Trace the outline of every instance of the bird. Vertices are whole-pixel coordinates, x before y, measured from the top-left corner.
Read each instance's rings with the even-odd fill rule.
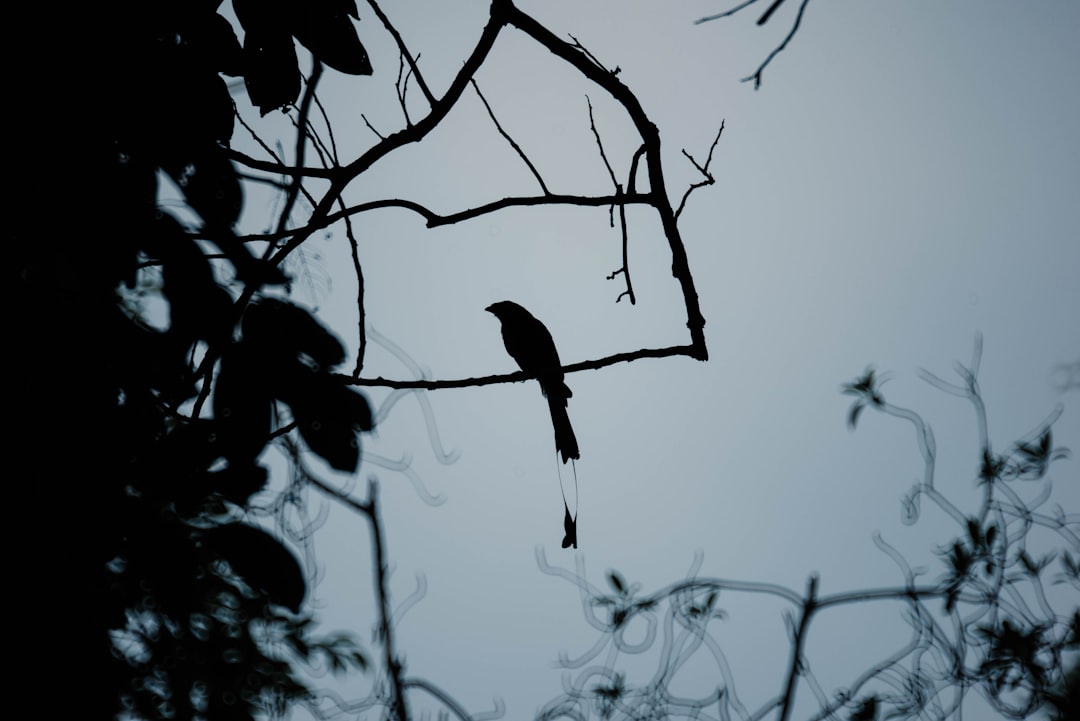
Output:
[[[571,459],[580,459],[579,446],[567,413],[568,400],[573,394],[564,381],[564,375],[558,353],[551,335],[547,328],[525,308],[511,301],[505,300],[488,305],[485,310],[499,318],[505,348],[523,371],[535,376],[548,403],[553,426],[556,450],[560,455],[564,464]]]

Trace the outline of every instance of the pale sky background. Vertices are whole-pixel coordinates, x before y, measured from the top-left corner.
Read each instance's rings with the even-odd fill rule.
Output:
[[[569,413],[581,445],[579,552],[595,585],[611,567],[647,592],[684,577],[698,549],[705,553],[700,575],[781,583],[801,593],[811,572],[820,573],[822,593],[901,584],[904,579],[870,540],[875,530],[938,578],[934,551],[960,531],[927,502],[919,526],[901,525],[899,500],[922,470],[911,427],[868,411],[851,434],[839,388],[870,364],[893,373],[884,397],[923,414],[938,434],[938,487],[965,511],[975,509],[976,433],[971,407],[918,379],[919,367],[951,379],[954,361],[969,362],[977,332],[985,337],[981,378],[994,440],[1000,449],[1037,426],[1059,402],[1066,405],[1054,441],[1080,452],[1080,393],[1061,391],[1054,368],[1080,359],[1075,309],[1080,307],[1080,3],[1070,2],[811,0],[798,35],[766,71],[761,91],[741,82],[787,32],[799,2],[790,0],[764,29],[753,25],[762,10],[694,27],[692,20],[731,7],[717,2],[521,1],[521,6],[559,35],[573,34],[633,90],[660,131],[673,202],[698,176],[679,150],[703,160],[722,120],[727,124],[712,165],[717,183],[694,193],[679,223],[707,324],[708,363],[682,358],[640,361],[572,375]],[[357,496],[372,472],[380,479],[395,602],[406,599],[423,573],[428,593],[398,624],[398,643],[409,673],[433,680],[474,713],[503,698],[509,719],[525,719],[561,692],[557,655],[586,652],[599,636],[583,621],[577,588],[537,570],[537,546],[557,565],[573,569],[576,554],[560,548],[562,511],[549,415],[535,382],[428,393],[443,446],[460,455],[448,466],[434,459],[416,398],[402,398],[364,449],[385,458],[407,457],[441,506],[426,506],[403,474],[365,462],[357,478]],[[624,351],[688,342],[683,308],[665,242],[650,211],[630,212],[630,264],[639,303],[613,302],[623,286],[604,278],[621,264],[619,234],[608,227],[607,208],[511,210],[433,232],[406,210],[386,210],[357,217],[369,321],[435,379],[481,376],[516,370],[486,305],[505,298],[521,303],[548,326],[566,364]],[[622,179],[637,143],[618,108],[547,52],[513,30],[502,35],[477,80],[501,123],[530,156],[553,192],[604,194],[612,191],[589,127],[585,94],[589,93],[608,156]],[[402,196],[444,213],[540,189],[470,92],[433,136],[377,165],[345,196],[350,202]],[[314,541],[322,578],[315,592],[325,629],[354,629],[369,644],[373,614],[368,527],[330,502],[329,517]],[[393,91],[398,56],[378,21],[361,2],[360,36],[372,58],[375,76],[357,79],[328,73],[322,91],[343,156],[352,157],[375,140],[359,114],[386,135],[402,124]],[[728,618],[709,627],[728,653],[741,698],[752,710],[780,691],[789,655],[779,604],[721,593]],[[828,693],[908,636],[897,603],[826,613],[810,628],[809,659]],[[485,24],[486,2],[399,2],[387,7],[438,96],[459,67]],[[355,349],[355,292],[341,228],[307,242],[295,294]],[[1080,508],[1076,455],[1053,466],[1054,498],[1070,511]],[[410,369],[372,342],[363,375],[409,379]],[[266,227],[273,205],[249,195],[244,223],[252,231]],[[704,672],[679,681],[703,695],[717,678]],[[365,676],[341,693],[363,697]],[[233,146],[256,154],[239,128]]]

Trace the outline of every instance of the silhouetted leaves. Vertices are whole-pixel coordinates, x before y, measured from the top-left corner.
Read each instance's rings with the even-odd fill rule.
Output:
[[[989,449],[984,449],[983,451],[979,474],[980,481],[983,483],[991,483],[1001,477],[1007,465],[1006,459],[994,456]]]
[[[333,673],[344,673],[351,667],[360,670],[367,670],[369,662],[366,656],[359,648],[356,643],[350,636],[343,634],[338,634],[307,645],[308,653],[318,652],[323,655]]]
[[[350,18],[359,18],[354,0],[293,0],[277,6],[270,13],[256,0],[236,0],[233,7],[245,32],[243,51],[245,81],[250,99],[263,115],[294,103],[300,92],[300,72],[293,36],[312,52],[317,59],[335,69],[348,74],[367,75],[373,73],[370,61]]]
[[[247,310],[242,325],[243,341],[249,366],[258,363],[262,379],[260,386],[273,397],[288,404],[293,414],[297,429],[308,446],[337,470],[352,472],[358,467],[360,456],[359,432],[373,429],[373,418],[369,404],[363,396],[329,374],[330,370],[344,361],[345,353],[339,341],[306,311],[286,302],[268,298],[255,303]]]
[[[204,542],[210,550],[228,563],[230,567],[246,584],[266,594],[270,601],[286,607],[298,613],[306,591],[306,581],[299,563],[293,554],[284,547],[281,542],[260,529],[241,523],[233,523],[209,529],[204,532]]]
[[[842,385],[842,392],[847,395],[852,395],[858,397],[849,410],[847,421],[849,428],[853,430],[863,409],[868,405],[879,407],[884,404],[884,400],[877,389],[877,381],[874,369],[868,368],[864,374],[852,382]]]
[[[617,704],[622,698],[625,692],[625,675],[622,673],[615,673],[609,685],[595,685],[592,690],[599,702],[599,711],[602,719],[606,719],[610,718],[618,708]]]
[[[857,402],[852,405],[849,411],[848,420],[848,424],[849,428],[854,429],[856,426],[858,418],[865,406],[863,403]]]
[[[1074,559],[1072,554],[1067,550],[1062,553],[1061,560],[1061,564],[1064,569],[1066,579],[1074,581],[1080,581],[1080,557]]]
[[[626,595],[627,589],[625,582],[617,571],[611,570],[608,574],[608,580],[613,589],[621,595]]]
[[[262,451],[268,440],[271,429],[271,394],[266,384],[270,377],[260,365],[260,358],[247,343],[240,341],[229,348],[222,357],[221,368],[214,384],[213,407],[220,437],[219,443],[224,457],[232,464],[239,465],[253,462]]]
[[[264,488],[268,479],[268,472],[264,466],[252,464],[233,465],[211,472],[208,481],[210,487],[224,499],[240,506],[245,506],[252,495],[256,494]]]
[[[1019,458],[1016,471],[1018,477],[1024,479],[1038,479],[1046,475],[1050,463],[1056,460],[1069,457],[1070,453],[1068,449],[1061,448],[1053,449],[1051,429],[1047,427],[1036,442],[1019,442],[1016,451]]]
[[[293,33],[298,41],[312,51],[313,55],[327,65],[341,72],[356,75],[372,75],[372,68],[367,54],[357,35],[355,27],[349,20],[349,16],[358,18],[354,0],[323,0],[316,2],[305,2],[300,5],[299,17]]]
[[[234,167],[221,148],[208,144],[199,147],[162,154],[161,165],[183,191],[187,201],[211,228],[230,229],[239,217],[242,204],[242,190]]]
[[[878,713],[878,698],[872,695],[863,699],[858,706],[849,717],[849,721],[876,721]]]
[[[995,697],[1006,692],[1013,692],[1020,686],[1040,693],[1047,685],[1047,667],[1039,656],[1045,652],[1044,629],[1038,626],[1028,628],[1018,625],[1006,618],[997,626],[985,625],[979,626],[976,630],[990,645],[978,672],[986,678]],[[1042,704],[1035,701],[1041,694],[1033,694],[1031,699],[1021,707],[1032,711]]]
[[[190,20],[181,36],[204,58],[206,64],[218,72],[231,76],[240,76],[243,71],[242,49],[232,25],[220,14],[208,12],[192,13]]]
[[[293,38],[285,33],[253,29],[246,32],[243,48],[245,84],[252,104],[259,108],[262,115],[289,105],[297,99],[300,89],[300,73]]]
[[[291,365],[302,353],[315,362],[314,371],[326,371],[344,363],[345,351],[339,340],[306,311],[292,304],[273,298],[265,298],[254,304],[246,311],[242,324],[244,336],[260,344],[260,349],[274,365]]]
[[[721,610],[714,611],[714,607],[718,597],[718,593],[714,588],[706,596],[703,602],[692,602],[686,608],[686,613],[691,619],[724,618],[727,614]]]

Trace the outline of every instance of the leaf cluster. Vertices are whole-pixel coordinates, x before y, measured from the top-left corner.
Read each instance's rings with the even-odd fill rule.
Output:
[[[297,669],[301,663],[325,662],[335,669],[365,665],[365,656],[347,636],[316,637],[306,605],[310,581],[291,545],[251,520],[252,499],[268,482],[258,458],[276,433],[295,432],[333,468],[354,471],[360,462],[359,433],[373,428],[372,414],[365,397],[333,378],[331,370],[345,360],[344,347],[305,308],[267,296],[287,280],[276,265],[254,256],[234,232],[244,201],[239,174],[227,154],[236,114],[225,76],[270,86],[275,108],[295,101],[266,77],[273,60],[242,45],[215,1],[143,3],[125,0],[99,7],[72,34],[62,68],[64,89],[83,81],[93,91],[92,122],[81,122],[74,149],[56,163],[32,162],[54,174],[47,185],[26,181],[25,211],[9,230],[17,278],[15,414],[20,430],[14,442],[38,469],[24,506],[46,514],[62,547],[35,561],[44,597],[79,599],[78,619],[64,623],[66,638],[48,648],[72,668],[94,669],[94,688],[80,702],[80,713],[89,717],[249,719],[309,693]],[[289,14],[274,6],[238,3],[252,28],[268,24],[280,31],[274,46],[295,59],[294,37],[323,62],[344,72],[372,72],[356,34],[354,1],[293,3]],[[168,309],[163,320],[152,323],[125,300],[149,273]],[[174,183],[187,203],[183,213],[166,212],[158,205],[162,182]],[[50,145],[68,149],[66,137],[26,146],[30,153]],[[78,191],[46,192],[77,180]],[[15,166],[31,168],[17,147]]]

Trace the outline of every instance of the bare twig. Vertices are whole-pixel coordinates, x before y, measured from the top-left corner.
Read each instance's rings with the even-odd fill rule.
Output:
[[[752,75],[742,78],[742,82],[746,82],[750,80],[754,80],[754,90],[759,89],[762,81],[762,76],[765,69],[779,53],[784,50],[797,32],[802,20],[805,9],[807,7],[809,0],[802,0],[794,22],[790,30],[782,42],[775,48],[770,53],[765,60]],[[771,10],[762,19],[766,19]]]
[[[743,83],[754,79],[756,91],[760,87],[764,70],[780,52],[784,50],[796,33],[800,25],[804,12],[809,0],[802,0],[791,28],[781,43],[769,53],[765,61],[760,64],[755,73],[742,79]],[[757,3],[759,0],[745,0],[745,1],[724,12],[702,17],[694,21],[696,25],[732,16]],[[767,23],[774,13],[786,0],[775,0],[760,17],[756,24],[761,26]]]
[[[323,67],[321,62],[315,57],[311,74],[307,81],[299,112],[295,152],[297,166],[303,166],[307,141],[306,127],[314,93],[322,73]],[[279,233],[284,231],[302,185],[302,178],[294,175],[278,220],[277,229]],[[268,246],[264,258],[269,258],[272,252],[272,246]]]
[[[614,172],[608,159],[599,133],[596,127],[591,99],[586,94],[590,124],[590,128],[596,141],[600,155],[607,170],[613,186],[618,188],[618,183]]]
[[[695,25],[735,15],[740,11],[752,5],[756,4],[759,0],[745,0],[745,1],[734,7],[726,11],[708,16],[702,17],[694,21]]]
[[[612,280],[618,275],[622,275],[626,284],[626,289],[616,297],[616,304],[620,301],[623,296],[627,296],[632,306],[637,303],[633,290],[628,261],[628,229],[626,219],[626,207],[625,203],[618,203],[620,218],[620,225],[622,244],[622,256],[623,262],[621,267],[607,276],[607,280]],[[616,198],[621,197],[622,193],[622,186],[617,184],[617,189]]]
[[[400,54],[409,65],[411,72],[416,80],[417,84],[430,106],[434,105],[436,101],[422,75],[416,62],[406,46],[400,34],[379,6],[375,0],[368,0],[368,4],[398,45]]]
[[[478,85],[474,79],[470,79],[473,87],[477,95],[480,99],[493,123],[498,131],[507,141],[533,174],[545,195],[551,194],[538,171],[518,144],[503,128],[497,119],[490,105],[480,90]]]
[[[722,122],[717,135],[710,147],[706,161],[703,165],[699,165],[695,159],[683,148],[682,153],[703,176],[704,180],[690,185],[685,192],[675,212],[676,219],[680,216],[691,193],[698,188],[714,184],[715,180],[709,169],[712,159],[714,150],[717,146],[725,126],[725,121]]]

